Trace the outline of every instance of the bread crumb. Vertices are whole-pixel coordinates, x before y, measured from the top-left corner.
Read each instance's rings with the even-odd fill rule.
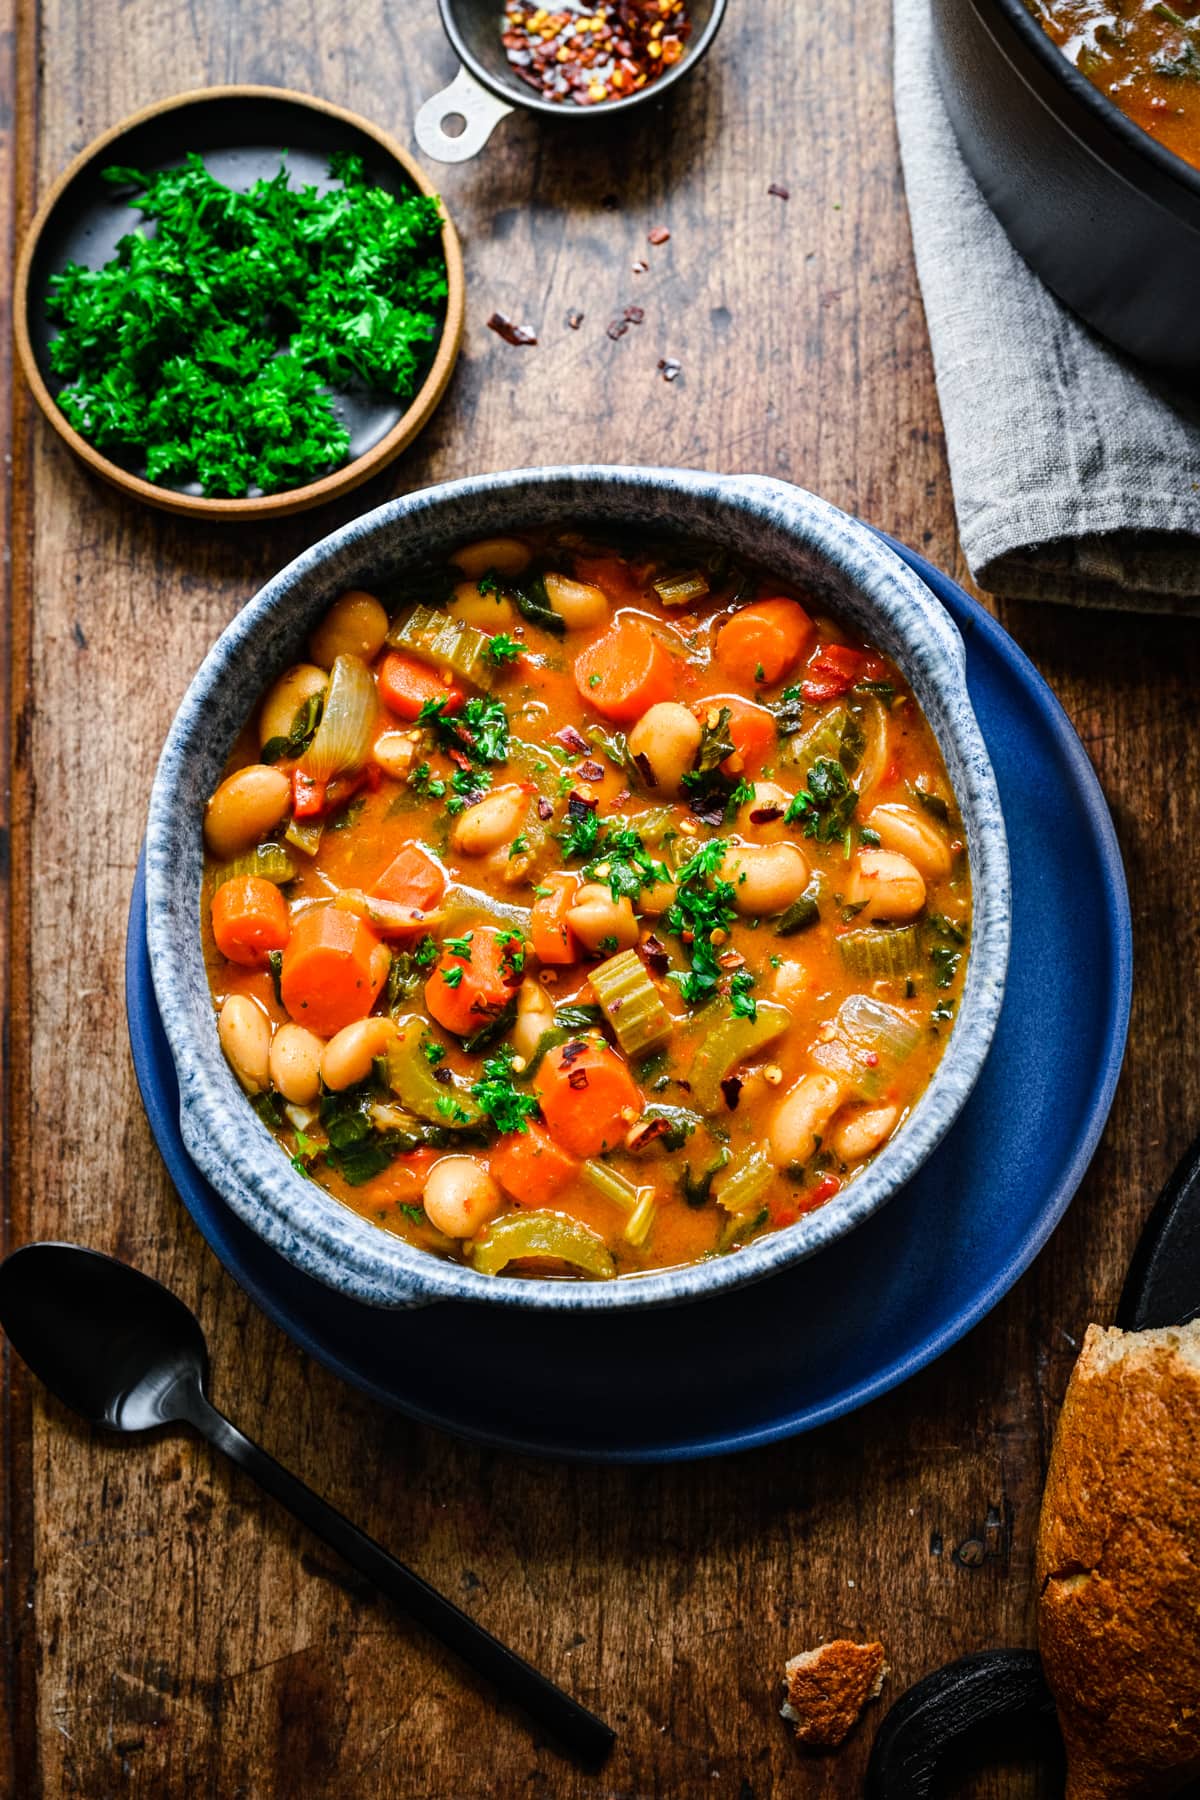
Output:
[[[867,1703],[878,1696],[888,1670],[882,1643],[857,1644],[849,1640],[835,1640],[794,1656],[785,1665],[787,1699],[780,1712],[793,1724],[798,1743],[813,1750],[837,1748],[846,1739]]]

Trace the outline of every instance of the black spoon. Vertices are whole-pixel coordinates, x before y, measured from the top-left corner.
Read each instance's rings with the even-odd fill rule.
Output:
[[[97,1426],[134,1434],[172,1423],[187,1423],[238,1465],[369,1580],[554,1735],[563,1748],[587,1766],[598,1767],[613,1746],[614,1732],[397,1560],[236,1429],[210,1402],[205,1393],[209,1354],[198,1320],[176,1296],[148,1275],[98,1252],[70,1244],[34,1243],[11,1253],[0,1265],[0,1323],[17,1352],[59,1399]]]
[[[1000,1743],[1007,1752],[1033,1751],[1062,1768],[1062,1749],[1052,1701],[1036,1651],[996,1649],[961,1658],[922,1678],[893,1705],[879,1727],[869,1763],[865,1789],[866,1800],[929,1800],[950,1772],[977,1765]],[[1114,1323],[1128,1331],[1183,1324],[1200,1313],[1200,1138],[1196,1139],[1168,1180],[1148,1218],[1135,1249]]]

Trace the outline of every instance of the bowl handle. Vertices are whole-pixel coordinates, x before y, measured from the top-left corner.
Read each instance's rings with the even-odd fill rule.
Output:
[[[414,120],[414,133],[420,149],[435,160],[447,163],[461,162],[474,157],[484,146],[498,122],[513,111],[513,107],[493,95],[463,67],[449,85],[422,104]],[[458,136],[451,135],[445,128],[445,121],[456,116],[463,118],[464,128]]]
[[[934,632],[941,643],[943,651],[963,679],[966,675],[966,649],[959,629],[947,610],[936,597],[926,590],[932,603],[928,615]],[[796,490],[793,484],[770,477],[751,474],[742,474],[723,478],[722,485],[758,500],[786,501]],[[898,546],[885,532],[864,523],[864,527],[888,549],[898,556]],[[919,580],[898,557],[906,576]]]

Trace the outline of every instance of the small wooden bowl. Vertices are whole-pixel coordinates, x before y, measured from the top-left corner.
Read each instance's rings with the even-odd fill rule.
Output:
[[[240,187],[276,173],[284,150],[294,178],[305,184],[326,181],[328,156],[337,149],[362,155],[369,179],[395,193],[435,191],[422,170],[392,137],[354,113],[318,99],[280,88],[241,85],[202,89],[180,95],[137,112],[95,140],[56,181],[31,224],[19,257],[14,296],[14,324],[20,363],[40,407],[57,434],[96,474],[134,497],[171,512],[222,521],[279,517],[336,499],[377,474],[409,444],[429,420],[448,383],[461,343],[466,286],[458,237],[443,208],[442,246],[449,281],[440,340],[422,385],[406,409],[387,397],[348,393],[336,396],[337,410],[350,432],[350,461],[314,482],[276,493],[235,498],[214,498],[149,482],[101,454],[71,426],[57,405],[47,351],[54,330],[44,316],[48,279],[72,260],[97,268],[112,256],[119,238],[133,229],[137,213],[101,179],[102,168],[115,163],[150,169],[178,164],[187,152],[199,152],[217,177]]]

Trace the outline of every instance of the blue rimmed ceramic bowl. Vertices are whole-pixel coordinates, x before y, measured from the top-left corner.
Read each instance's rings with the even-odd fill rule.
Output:
[[[445,1299],[558,1311],[620,1310],[682,1302],[759,1280],[812,1255],[852,1230],[893,1196],[925,1161],[958,1116],[981,1070],[999,1017],[1007,964],[1011,914],[1007,843],[995,780],[967,692],[963,644],[949,616],[899,558],[862,524],[803,490],[770,480],[670,469],[581,466],[484,475],[427,489],[389,503],[342,528],[303,554],[265,586],[219,638],[187,691],[164,747],[151,796],[146,845],[148,946],[157,1001],[179,1078],[182,1134],[190,1156],[240,1219],[297,1267],[351,1298],[376,1307],[408,1307]],[[937,737],[963,818],[974,885],[974,923],[963,1001],[941,1062],[918,1105],[874,1163],[820,1210],[732,1255],[691,1266],[603,1284],[486,1276],[420,1251],[368,1222],[296,1172],[243,1096],[220,1050],[201,946],[202,814],[235,739],[271,675],[299,657],[310,628],[339,592],[386,578],[476,537],[578,522],[688,535],[722,546],[808,588],[890,655],[904,672]]]

